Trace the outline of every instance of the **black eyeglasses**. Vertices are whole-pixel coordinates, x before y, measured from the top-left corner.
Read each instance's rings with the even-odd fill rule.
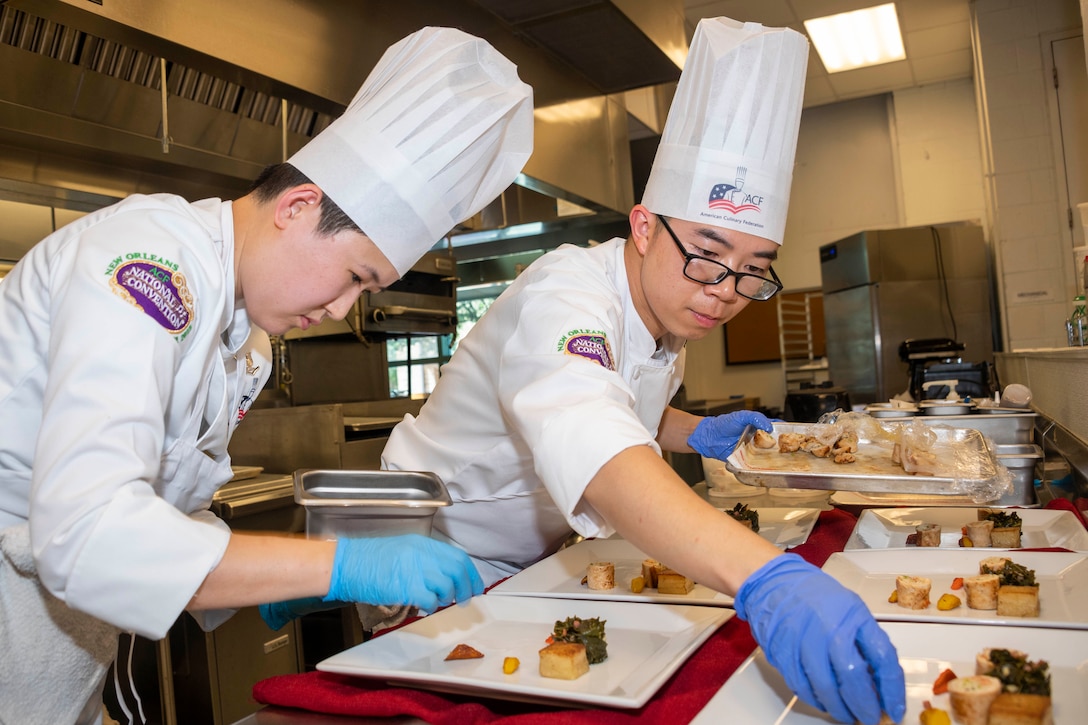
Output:
[[[735,291],[741,296],[754,301],[764,301],[769,299],[784,287],[772,268],[769,268],[771,279],[754,274],[737,272],[718,262],[688,252],[663,216],[656,215],[676,245],[685,260],[683,272],[685,277],[695,282],[705,285],[717,285],[731,276],[735,278]]]

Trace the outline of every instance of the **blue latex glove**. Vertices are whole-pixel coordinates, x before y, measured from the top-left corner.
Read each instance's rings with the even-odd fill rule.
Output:
[[[773,426],[770,420],[760,412],[744,410],[721,415],[705,417],[696,427],[686,442],[695,451],[705,457],[725,460],[732,452],[746,428],[750,425],[767,432],[773,432]]]
[[[896,723],[902,720],[906,709],[904,676],[894,647],[860,598],[832,578],[796,555],[784,554],[770,561],[749,577],[738,592],[735,602],[736,615],[749,622],[754,637],[763,649],[768,660],[784,677],[788,685],[803,701],[828,713],[841,722],[877,724],[883,709]]]
[[[311,613],[333,609],[344,605],[343,602],[326,601],[319,596],[259,605],[260,616],[271,629],[278,630],[296,618]]]
[[[456,601],[464,601],[483,592],[484,584],[471,560],[465,552],[448,544],[416,534],[390,537],[340,539],[336,549],[330,586],[325,602],[363,602],[376,605],[413,605],[426,614]]]

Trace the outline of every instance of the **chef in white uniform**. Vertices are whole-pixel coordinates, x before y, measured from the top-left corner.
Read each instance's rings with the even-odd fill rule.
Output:
[[[391,285],[457,223],[473,215],[511,184],[532,151],[532,94],[510,62],[484,41],[454,29],[425,28],[389,48],[341,117],[285,163],[266,169],[250,193],[233,202],[211,199],[190,203],[174,195],[137,195],[84,217],[38,243],[0,284],[0,722],[24,725],[101,721],[101,684],[122,630],[158,640],[186,608],[210,627],[226,619],[234,608],[301,597],[435,608],[482,592],[483,584],[464,551],[422,536],[311,542],[294,537],[234,534],[208,511],[214,491],[233,477],[226,445],[271,372],[269,335],[343,317],[361,293]]]
[[[386,468],[434,471],[448,486],[455,505],[435,515],[435,530],[473,555],[489,584],[555,551],[573,530],[586,537],[605,537],[617,531],[651,556],[707,586],[736,596],[737,610],[799,697],[842,720],[875,723],[884,709],[898,721],[905,709],[903,677],[894,648],[858,597],[795,555],[787,555],[698,498],[661,457],[662,449],[726,458],[747,424],[770,430],[769,420],[754,411],[701,419],[668,406],[683,377],[684,345],[731,319],[752,300],[766,300],[782,287],[770,267],[783,238],[809,45],[798,32],[720,19],[703,20],[697,28],[642,202],[630,211],[631,235],[586,249],[567,245],[543,256],[519,275],[463,340],[418,417],[408,416],[394,429],[382,457]]]

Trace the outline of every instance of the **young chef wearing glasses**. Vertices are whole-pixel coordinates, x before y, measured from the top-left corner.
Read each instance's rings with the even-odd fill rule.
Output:
[[[306,596],[378,604],[410,604],[428,611],[482,592],[482,581],[463,550],[420,536],[318,542],[285,537],[234,534],[207,511],[214,492],[233,476],[226,444],[271,372],[269,335],[343,316],[360,294],[390,285],[457,223],[473,215],[513,181],[532,151],[532,97],[511,63],[484,42],[454,29],[426,28],[390,47],[342,116],[289,160],[261,177],[255,190],[232,203],[212,198],[191,204],[173,195],[134,196],[64,227],[33,248],[0,285],[0,648],[0,722],[100,722],[102,678],[115,654],[119,630],[161,639],[184,609],[203,615],[206,627],[226,620],[228,608]]]
[[[765,416],[747,411],[703,419],[668,407],[682,380],[685,341],[701,338],[739,313],[752,300],[769,300],[782,286],[771,268],[783,236],[808,53],[806,40],[799,33],[719,18],[699,23],[642,203],[630,211],[631,235],[586,249],[566,245],[542,257],[521,274],[464,339],[417,418],[409,416],[394,429],[382,456],[386,468],[435,471],[447,485],[455,504],[434,517],[435,531],[470,552],[489,584],[555,552],[573,529],[586,537],[605,537],[616,531],[646,553],[711,588],[736,595],[736,609],[795,693],[842,721],[878,722],[882,709],[898,721],[905,711],[904,677],[893,646],[857,596],[796,555],[786,554],[701,500],[660,457],[661,449],[726,458],[747,425],[772,430]]]

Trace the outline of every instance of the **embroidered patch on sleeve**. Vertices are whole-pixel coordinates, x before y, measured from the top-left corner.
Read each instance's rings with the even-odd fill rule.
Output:
[[[110,284],[115,293],[142,311],[177,338],[179,342],[187,336],[194,317],[193,297],[188,288],[185,276],[177,269],[177,265],[160,258],[148,259],[149,255],[134,253],[127,256],[128,261],[109,265]]]
[[[563,353],[586,358],[609,370],[616,370],[610,346],[605,333],[601,331],[585,330],[572,330],[560,339],[558,347]]]

